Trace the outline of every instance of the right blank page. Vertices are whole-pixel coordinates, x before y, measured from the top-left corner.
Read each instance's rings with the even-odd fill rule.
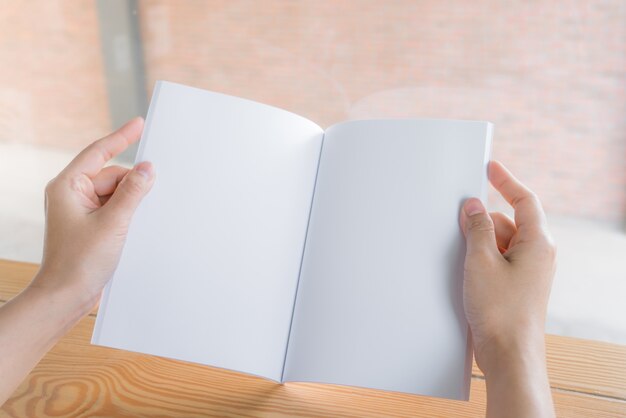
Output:
[[[341,123],[328,129],[324,140],[288,349],[284,380],[321,382],[358,386],[457,399],[467,399],[471,374],[471,352],[462,301],[464,242],[458,222],[462,201],[472,195],[486,199],[487,175],[492,126],[489,122],[437,120],[373,120]]]

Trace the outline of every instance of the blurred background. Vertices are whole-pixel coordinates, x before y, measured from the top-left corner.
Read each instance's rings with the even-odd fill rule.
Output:
[[[252,99],[297,112],[324,127],[348,119],[376,117],[423,117],[491,120],[495,125],[493,157],[504,162],[519,178],[540,194],[559,248],[558,268],[549,309],[547,332],[626,344],[626,3],[622,0],[519,0],[443,1],[437,0],[380,2],[375,0],[221,1],[95,1],[11,0],[2,2],[0,18],[0,258],[39,262],[43,246],[43,186],[84,146],[136,115],[145,115],[155,80],[164,79]],[[493,210],[508,210],[505,203],[492,192],[489,204]],[[132,149],[121,158],[122,163],[132,164]]]

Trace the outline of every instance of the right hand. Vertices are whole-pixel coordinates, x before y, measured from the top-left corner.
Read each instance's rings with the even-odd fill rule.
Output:
[[[463,291],[465,313],[471,330],[477,364],[486,376],[495,369],[511,362],[536,361],[544,362],[544,328],[547,305],[555,269],[556,248],[548,231],[545,215],[537,196],[521,183],[499,162],[492,161],[489,166],[489,177],[492,184],[515,210],[515,221],[501,213],[487,213],[480,201],[474,197],[466,201],[461,212],[461,224],[467,243]]]

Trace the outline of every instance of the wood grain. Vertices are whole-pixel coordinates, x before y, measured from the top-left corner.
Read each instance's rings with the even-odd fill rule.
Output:
[[[621,399],[626,399],[626,346],[582,339],[552,335],[546,335],[546,352],[549,378],[552,387],[567,390]],[[474,361],[473,368],[473,376],[484,376]]]
[[[484,379],[473,378],[470,403],[460,402],[363,389],[337,386],[293,383],[278,385],[266,380],[220,369],[90,345],[89,341],[95,318],[89,316],[82,320],[41,362],[0,411],[7,416],[43,417],[48,416],[200,416],[337,417],[391,417],[414,416],[420,417],[449,416],[469,417],[484,416],[485,394]],[[626,402],[555,389],[554,396],[559,416],[574,417],[611,417],[626,416]]]
[[[10,261],[0,259],[0,301],[6,301],[10,299],[26,287],[37,272],[39,267],[37,264]]]
[[[0,302],[6,302],[23,290],[37,273],[39,269],[39,265],[37,264],[4,260],[0,259]],[[97,312],[97,306],[95,306],[90,313],[95,315]]]
[[[387,392],[337,386],[294,383],[280,385],[258,378],[205,366],[89,345],[94,319],[92,315],[85,318],[52,349],[0,410],[0,417],[93,416],[226,416],[309,417],[326,416],[345,417],[454,416],[465,417],[484,416],[485,386],[480,370],[475,367],[470,402],[459,402]],[[626,347],[565,337],[547,336],[547,345],[549,370],[554,399],[560,417],[626,417]],[[12,297],[25,287],[37,270],[37,265],[0,261],[0,304]]]

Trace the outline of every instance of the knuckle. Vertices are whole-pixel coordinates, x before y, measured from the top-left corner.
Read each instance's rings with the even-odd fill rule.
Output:
[[[477,248],[472,248],[472,250],[468,252],[466,259],[466,268],[471,267],[476,267],[480,269],[488,268],[491,264],[493,259],[492,254],[487,248],[482,246]]]
[[[46,185],[44,190],[46,195],[49,195],[54,193],[57,187],[58,181],[57,177],[51,179]]]
[[[492,220],[487,216],[473,216],[475,217],[470,217],[468,227],[469,231],[494,231],[494,226]]]
[[[546,261],[554,262],[556,260],[557,252],[557,247],[554,241],[550,235],[546,233],[547,234],[542,234],[540,239],[535,242],[537,253],[540,257]]]
[[[84,177],[80,176],[72,176],[72,177],[68,179],[70,189],[77,192],[83,192],[85,189],[85,181]]]
[[[111,227],[115,228],[119,228],[124,230],[127,229],[129,221],[128,222],[128,217],[125,211],[116,208],[116,210],[111,210],[103,212],[102,216],[103,216]]]
[[[64,187],[65,179],[60,175],[50,180],[46,185],[44,190],[44,194],[46,199],[54,198],[56,195],[60,194]]]
[[[492,253],[484,249],[478,249],[473,251],[465,258],[464,271],[466,275],[470,274],[471,275],[482,274],[486,272],[493,272],[498,270],[497,260],[492,255]]]
[[[514,207],[515,207],[521,203],[529,202],[531,205],[540,206],[541,206],[540,200],[538,196],[535,192],[529,190],[525,193],[519,196],[514,198],[513,202],[512,202]]]
[[[555,259],[557,254],[557,248],[556,244],[550,235],[546,237],[545,250],[546,254],[552,259]]]
[[[128,175],[124,180],[124,188],[127,193],[134,195],[141,194],[143,191],[143,182],[134,175]]]
[[[56,182],[56,178],[51,180],[46,184],[44,191],[44,206],[46,209],[46,211],[52,199],[55,194],[56,185],[55,180]]]
[[[101,139],[91,144],[90,148],[99,155],[100,155],[103,160],[106,161],[110,160],[113,156],[109,150],[104,144]]]

